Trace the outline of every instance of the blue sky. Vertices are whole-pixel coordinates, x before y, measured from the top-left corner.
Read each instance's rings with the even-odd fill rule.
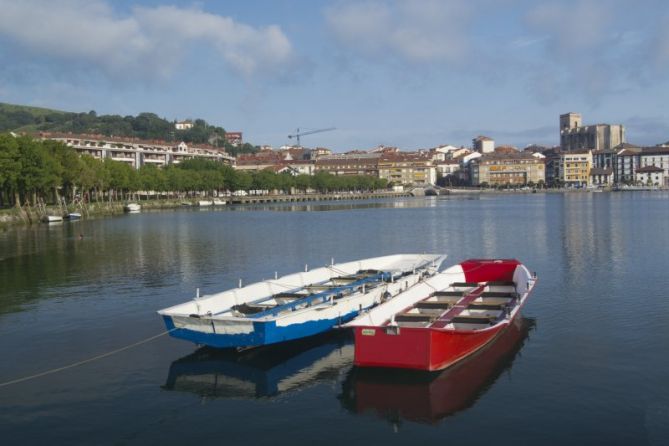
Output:
[[[306,129],[333,127],[337,130],[304,137],[302,145],[328,147],[336,151],[371,148],[381,144],[412,150],[444,144],[467,145],[480,133],[494,138],[499,145],[558,144],[558,114],[573,111],[582,112],[585,123],[624,123],[629,143],[650,145],[669,141],[669,2],[662,0],[593,0],[577,1],[485,0],[325,1],[311,0],[222,1],[0,0],[0,101],[78,111],[96,110],[100,114],[136,114],[147,110],[169,119],[203,118],[230,131],[243,131],[247,142],[277,146],[291,142],[286,136],[298,127]]]

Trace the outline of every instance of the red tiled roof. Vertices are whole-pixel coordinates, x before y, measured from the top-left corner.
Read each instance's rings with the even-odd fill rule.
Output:
[[[651,166],[647,166],[641,167],[636,169],[636,173],[647,173],[664,172],[664,169],[661,168],[653,165]]]

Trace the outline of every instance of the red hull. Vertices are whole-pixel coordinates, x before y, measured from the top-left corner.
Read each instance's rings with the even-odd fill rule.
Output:
[[[481,291],[482,285],[460,300],[463,304],[454,306],[443,315],[443,319],[438,319],[426,327],[392,326],[386,324],[376,325],[363,325],[355,326],[355,365],[365,367],[386,367],[434,371],[446,368],[476,352],[499,336],[519,314],[519,308],[512,314],[512,318],[500,321],[495,325],[480,329],[446,329],[450,312],[460,313],[472,297],[477,298]],[[513,282],[515,269],[521,264],[515,259],[502,260],[473,259],[460,263],[465,279],[469,283]]]
[[[474,353],[494,339],[507,327],[508,322],[484,331],[457,331],[440,329],[420,328],[401,328],[399,334],[388,334],[385,327],[355,327],[355,357],[354,362],[356,366],[385,367],[390,367],[425,370],[431,371],[443,369]]]
[[[354,368],[344,384],[344,405],[358,413],[365,413],[372,410],[383,416],[391,416],[418,422],[435,423],[445,417],[471,406],[512,362],[534,325],[534,321],[526,320],[520,317],[507,327],[493,342],[470,357],[436,376],[432,374],[425,375],[420,372],[401,370],[392,371],[376,369]]]

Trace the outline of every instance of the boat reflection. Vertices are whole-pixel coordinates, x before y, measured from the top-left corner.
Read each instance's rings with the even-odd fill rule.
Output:
[[[343,406],[354,413],[374,412],[394,423],[405,420],[431,424],[472,406],[487,390],[505,370],[510,369],[513,361],[536,324],[534,319],[519,317],[492,343],[468,359],[440,372],[427,372],[397,369],[386,369],[353,367],[344,382],[342,392],[339,397]]]
[[[271,397],[300,388],[322,382],[339,382],[341,377],[341,372],[352,365],[353,357],[353,338],[348,331],[337,331],[288,343],[257,348],[239,353],[235,351],[213,349],[204,347],[189,355],[175,361],[171,364],[167,381],[162,389],[190,392],[202,397],[221,398],[256,398]]]

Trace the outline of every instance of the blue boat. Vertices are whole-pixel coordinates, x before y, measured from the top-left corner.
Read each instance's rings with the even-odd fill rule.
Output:
[[[353,319],[362,312],[391,298],[435,273],[445,258],[441,255],[415,254],[398,254],[337,264],[259,282],[244,287],[195,298],[187,302],[159,311],[171,336],[209,347],[243,349],[298,339],[325,332]]]

